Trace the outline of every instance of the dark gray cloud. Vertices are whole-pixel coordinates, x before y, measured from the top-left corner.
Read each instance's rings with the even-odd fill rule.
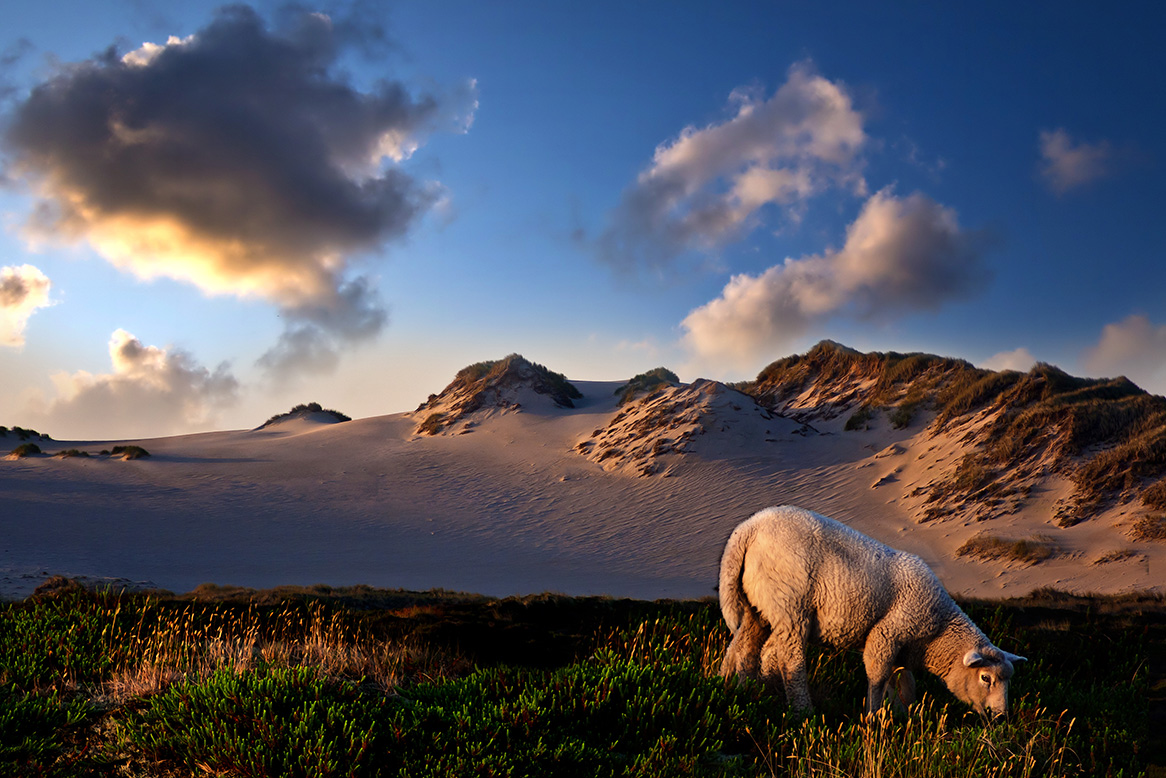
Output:
[[[337,366],[342,346],[370,341],[383,330],[388,318],[380,299],[364,277],[360,277],[341,286],[331,300],[284,310],[285,329],[277,343],[257,361],[271,379],[283,382],[307,373],[331,372]]]
[[[373,296],[345,293],[352,257],[379,250],[385,242],[404,234],[441,195],[440,186],[415,180],[396,165],[410,156],[430,132],[472,110],[472,85],[458,100],[411,94],[401,82],[384,79],[362,92],[337,64],[344,51],[386,45],[387,33],[375,24],[360,29],[349,15],[338,20],[294,6],[281,10],[270,28],[250,6],[238,5],[221,9],[207,26],[190,36],[121,53],[113,47],[90,60],[62,66],[16,105],[3,137],[9,175],[30,185],[40,198],[28,229],[43,236],[87,241],[111,262],[144,278],[166,276],[190,282],[211,293],[261,297],[273,301],[294,318],[309,310],[306,320],[339,343],[352,333],[364,338],[377,318],[361,307],[351,314],[365,324],[349,328],[344,304],[368,305]]]

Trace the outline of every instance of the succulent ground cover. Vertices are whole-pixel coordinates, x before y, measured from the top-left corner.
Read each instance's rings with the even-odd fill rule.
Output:
[[[933,677],[920,678],[921,701],[904,713],[862,717],[863,674],[858,653],[816,652],[810,666],[817,714],[806,718],[787,711],[782,695],[751,683],[722,683],[716,672],[728,637],[714,602],[644,602],[546,596],[497,600],[463,595],[318,588],[263,593],[207,587],[183,598],[96,593],[61,585],[54,594],[0,606],[0,775],[428,775],[591,776],[595,775],[964,776],[1138,775],[1166,761],[1160,733],[1166,681],[1166,608],[1161,601],[1044,600],[1006,605],[968,603],[967,610],[998,643],[1032,658],[1013,683],[1013,715],[988,725],[953,699]]]

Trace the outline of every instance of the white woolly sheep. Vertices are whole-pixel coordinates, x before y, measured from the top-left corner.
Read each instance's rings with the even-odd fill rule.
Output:
[[[955,603],[927,565],[919,557],[893,549],[834,520],[800,508],[787,506],[764,509],[734,529],[721,559],[719,597],[722,613],[733,636],[722,665],[721,675],[759,678],[772,687],[780,679],[792,707],[809,711],[812,707],[806,671],[806,648],[810,640],[840,648],[862,647],[868,683],[867,711],[878,709],[892,685],[905,705],[914,700],[914,679],[910,669],[925,669],[942,678],[952,693],[982,714],[1000,715],[1007,711],[1009,682],[1015,666],[1027,659],[998,649]]]

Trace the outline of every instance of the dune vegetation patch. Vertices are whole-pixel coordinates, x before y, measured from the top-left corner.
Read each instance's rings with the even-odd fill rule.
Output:
[[[24,458],[39,455],[43,453],[39,445],[32,443],[24,443],[19,445],[10,451],[8,456],[12,458]]]
[[[617,388],[613,393],[619,397],[618,405],[622,406],[632,401],[639,395],[649,393],[665,386],[677,386],[680,382],[678,376],[668,368],[659,367],[652,370],[636,375],[625,384]]]
[[[149,452],[141,446],[132,445],[121,445],[112,447],[110,450],[103,450],[101,454],[107,456],[118,457],[124,460],[133,460],[145,458],[150,456]]]
[[[262,429],[269,426],[294,419],[320,414],[337,423],[351,421],[351,417],[336,410],[323,408],[321,404],[316,402],[311,402],[306,404],[299,404],[292,407],[290,411],[272,416],[256,429]]]
[[[1134,524],[1130,533],[1132,538],[1137,541],[1159,541],[1166,540],[1166,515],[1149,515],[1141,518]]]
[[[1015,540],[1004,539],[993,535],[984,534],[971,538],[956,550],[957,557],[969,556],[983,560],[997,560],[1014,561],[1032,565],[1054,557],[1057,553],[1057,546],[1052,542],[1043,538]]]
[[[752,682],[722,682],[717,671],[729,636],[713,601],[653,603],[544,595],[500,600],[454,594],[312,589],[278,600],[253,592],[208,586],[216,601],[86,591],[78,587],[57,587],[58,594],[0,605],[0,775],[171,775],[524,776],[807,776],[876,775],[937,778],[973,775],[1011,776],[1136,775],[1166,760],[1149,700],[1157,678],[1144,657],[1166,646],[1166,626],[1159,611],[1104,615],[1104,610],[966,603],[964,608],[988,632],[1031,658],[1013,683],[1009,720],[987,725],[929,675],[919,677],[921,701],[902,715],[863,716],[863,664],[858,652],[811,651],[808,674],[818,714],[808,718],[789,712],[782,695]]]
[[[33,437],[40,438],[44,440],[51,440],[51,436],[40,433],[35,430],[15,426],[11,428],[0,426],[0,436],[6,437],[11,435],[23,441]]]

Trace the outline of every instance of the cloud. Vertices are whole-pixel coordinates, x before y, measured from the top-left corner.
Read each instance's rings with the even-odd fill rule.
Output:
[[[804,200],[837,185],[865,195],[860,153],[867,141],[862,118],[844,87],[817,74],[809,62],[800,62],[790,68],[786,82],[768,99],[754,90],[738,89],[729,98],[736,114],[724,122],[701,128],[687,126],[676,139],[657,147],[651,164],[624,193],[598,243],[601,258],[621,268],[642,265],[654,271],[663,270],[685,251],[709,251],[737,239],[761,223],[760,211],[768,205],[783,207],[788,217],[797,219]]]
[[[207,428],[214,424],[220,410],[237,401],[239,384],[224,362],[212,371],[202,366],[186,351],[147,346],[124,329],[113,332],[109,344],[112,373],[95,375],[83,371],[53,376],[58,396],[36,414],[45,418],[48,428],[66,428],[71,436],[90,438],[131,437],[172,434]]]
[[[286,382],[306,373],[317,374],[334,370],[339,360],[341,344],[355,344],[372,340],[381,332],[387,322],[387,316],[379,298],[366,279],[358,278],[339,288],[334,295],[318,303],[285,310],[284,315],[287,324],[277,343],[258,360],[258,365],[264,369],[269,377],[279,382]]]
[[[707,360],[744,367],[790,344],[813,325],[835,315],[848,315],[864,320],[889,320],[913,311],[933,311],[952,300],[968,297],[982,288],[989,275],[982,262],[983,236],[960,229],[955,212],[918,193],[901,199],[884,189],[869,198],[856,220],[849,226],[844,248],[795,259],[791,258],[757,276],[742,274],[734,276],[717,298],[691,312],[682,322],[685,345]]]
[[[1042,160],[1039,171],[1049,188],[1058,195],[1083,186],[1110,174],[1113,151],[1107,140],[1093,145],[1082,141],[1075,143],[1065,130],[1060,128],[1054,131],[1041,131],[1039,141]]]
[[[1145,315],[1135,314],[1119,322],[1107,324],[1103,329],[1098,343],[1086,350],[1083,361],[1087,370],[1094,375],[1107,376],[1124,375],[1140,386],[1151,391],[1166,392],[1166,325],[1155,325]]]
[[[19,266],[7,266],[0,269],[0,345],[19,348],[25,344],[24,334],[28,320],[37,309],[51,305],[49,297],[52,282],[37,267],[26,264]]]
[[[221,9],[207,26],[186,38],[172,37],[164,44],[147,43],[121,56],[113,48],[87,61],[62,66],[17,105],[4,138],[11,174],[31,186],[40,198],[27,228],[30,238],[84,240],[114,265],[145,279],[168,277],[191,283],[208,293],[262,298],[292,312],[344,306],[352,259],[405,234],[443,194],[440,185],[417,181],[400,167],[437,128],[465,131],[476,91],[471,83],[457,97],[412,96],[402,83],[386,79],[361,92],[336,65],[344,49],[364,45],[351,24],[334,25],[329,17],[295,8],[280,14],[278,27],[270,30],[254,10],[238,5]],[[327,333],[335,342],[344,341],[344,327]],[[319,328],[344,317],[339,313],[316,322]]]
[[[991,370],[1000,371],[1007,371],[1026,372],[1030,371],[1037,361],[1027,348],[1020,347],[1010,351],[997,353],[985,361],[984,367]]]

